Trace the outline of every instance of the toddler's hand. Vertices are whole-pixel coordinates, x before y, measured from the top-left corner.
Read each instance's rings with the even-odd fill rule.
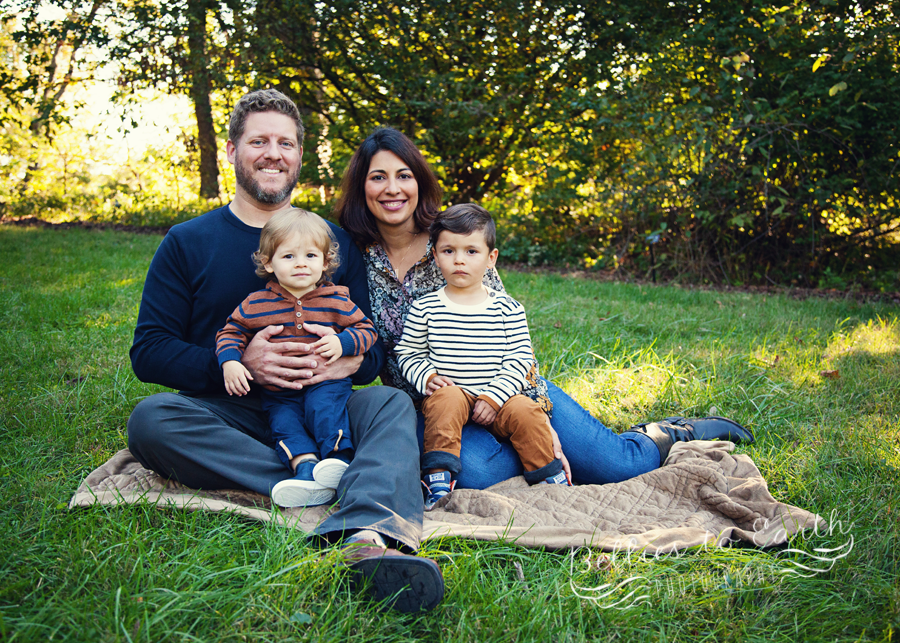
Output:
[[[304,322],[302,325],[303,329],[308,332],[313,333],[321,337],[324,337],[336,334],[336,332],[332,327],[328,326]]]
[[[222,366],[226,390],[229,395],[235,395],[240,396],[244,395],[250,391],[249,381],[253,380],[252,375],[241,362],[234,360],[226,361]]]
[[[428,382],[426,389],[426,395],[430,396],[439,389],[448,386],[452,386],[455,384],[448,376],[437,375]]]
[[[473,408],[472,421],[483,426],[490,426],[496,418],[498,412],[489,404],[483,400],[477,400]]]
[[[327,335],[313,344],[314,352],[330,359],[325,364],[330,364],[342,356],[342,347],[337,335]]]

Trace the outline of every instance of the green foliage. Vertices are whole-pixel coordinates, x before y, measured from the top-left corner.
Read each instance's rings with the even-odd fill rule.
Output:
[[[110,56],[118,69],[119,98],[123,100],[133,99],[135,89],[153,87],[189,96],[193,107],[197,129],[192,142],[196,147],[200,179],[199,194],[201,198],[216,199],[221,195],[218,177],[218,139],[214,117],[215,95],[220,95],[241,81],[241,75],[246,71],[243,65],[244,40],[240,4],[207,0],[176,1],[159,3],[152,0],[136,0],[118,3],[115,26],[117,37],[110,48]]]
[[[0,74],[0,91],[8,104],[8,110],[0,110],[0,126],[12,122],[27,126],[32,133],[52,139],[55,127],[68,121],[68,114],[63,97],[69,87],[88,78],[98,66],[97,60],[90,55],[96,47],[107,45],[108,37],[102,23],[104,0],[85,2],[78,0],[59,0],[46,4],[29,0],[15,0],[4,5],[0,20],[0,40],[4,49],[2,70]],[[40,11],[51,9],[56,16],[45,20],[39,17]]]
[[[890,290],[900,289],[900,189],[895,178],[900,161],[900,63],[900,20],[894,3],[883,1],[798,0],[779,7],[761,0],[615,3],[573,0],[538,4],[507,0],[463,4],[433,0],[403,6],[377,0],[301,3],[284,0],[176,2],[139,0],[114,4],[115,36],[106,48],[120,83],[120,98],[140,104],[136,88],[154,87],[191,96],[198,129],[185,134],[202,195],[215,195],[216,160],[230,106],[245,89],[273,85],[296,99],[308,127],[301,199],[327,212],[349,157],[362,138],[376,125],[396,125],[422,147],[441,179],[448,203],[475,200],[486,203],[501,222],[500,238],[506,259],[533,264],[565,264],[647,277],[652,270],[676,280],[751,283],[843,284]],[[25,42],[34,60],[46,63],[47,34],[66,29],[99,46],[111,34],[83,17],[106,3],[80,5],[54,0],[74,17]],[[27,141],[10,154],[36,163]],[[30,108],[40,109],[30,93]]]
[[[638,135],[622,141],[637,148],[626,166],[630,185],[645,188],[635,206],[635,222],[646,233],[667,222],[671,244],[696,264],[705,259],[715,265],[726,282],[733,273],[740,279],[759,279],[771,273],[779,282],[796,278],[798,272],[815,273],[829,266],[835,271],[896,244],[900,217],[898,184],[894,179],[899,151],[895,124],[900,116],[900,81],[897,76],[898,22],[891,4],[872,2],[863,6],[832,3],[799,3],[777,9],[768,4],[704,4],[702,10],[683,3],[642,18],[643,58],[639,74],[623,88],[625,126]]]
[[[0,178],[0,215],[14,217],[32,216],[51,221],[98,221],[139,225],[171,225],[209,210],[209,203],[196,197],[197,178],[193,159],[181,141],[158,147],[147,147],[140,156],[123,157],[117,141],[95,130],[72,126],[61,129],[50,142],[13,123],[0,129],[0,153],[8,173]],[[30,151],[24,158],[16,153],[24,147]]]
[[[393,124],[417,139],[438,168],[450,202],[475,199],[487,202],[501,219],[507,257],[530,263],[573,263],[591,267],[649,269],[645,236],[663,230],[659,267],[671,276],[689,275],[728,283],[771,280],[810,283],[825,269],[842,273],[862,263],[896,270],[888,254],[898,243],[900,193],[893,179],[900,151],[896,129],[900,107],[897,16],[889,2],[852,4],[799,2],[778,9],[767,3],[630,3],[624,6],[601,3],[524,6],[518,1],[460,6],[436,0],[405,7],[347,0],[326,5],[266,4],[258,8],[269,39],[264,74],[328,124],[318,132],[341,141],[336,167],[374,124]],[[856,271],[857,277],[872,285],[871,276]]]

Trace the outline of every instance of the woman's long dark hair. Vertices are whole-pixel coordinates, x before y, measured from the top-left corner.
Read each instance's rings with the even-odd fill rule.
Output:
[[[419,150],[407,136],[393,128],[379,127],[368,136],[355,152],[342,178],[341,193],[335,208],[335,213],[340,224],[361,248],[381,240],[374,216],[369,211],[366,203],[365,186],[372,158],[380,151],[389,151],[401,159],[412,171],[418,187],[418,202],[413,218],[418,231],[427,230],[441,208],[442,191],[435,175]]]

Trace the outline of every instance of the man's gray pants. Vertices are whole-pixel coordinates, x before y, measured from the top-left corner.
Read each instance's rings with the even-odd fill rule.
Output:
[[[194,489],[247,489],[268,495],[275,484],[292,476],[276,455],[266,418],[256,397],[231,397],[224,394],[192,397],[174,393],[160,393],[144,399],[135,408],[128,421],[128,446],[133,455],[145,467]],[[343,532],[370,529],[416,550],[422,537],[423,503],[419,479],[419,455],[414,408],[407,394],[388,387],[378,386],[354,391],[348,402],[352,439],[356,452],[337,489],[341,507],[316,528],[317,534],[335,541]]]

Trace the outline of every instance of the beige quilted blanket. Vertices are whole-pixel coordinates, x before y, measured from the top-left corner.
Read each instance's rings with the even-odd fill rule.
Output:
[[[652,554],[670,552],[701,545],[721,546],[737,540],[762,547],[785,543],[793,533],[825,523],[818,515],[774,500],[754,462],[746,455],[734,455],[732,442],[697,442],[675,444],[663,468],[617,484],[562,487],[551,485],[528,486],[520,476],[484,490],[456,490],[425,517],[423,533],[426,539],[446,536],[513,541],[523,546],[553,549],[590,546],[610,551],[626,549]],[[269,498],[247,491],[197,491],[160,477],[144,468],[124,449],[87,476],[70,502],[70,508],[100,504],[151,502],[161,507],[226,511],[262,521],[275,520],[308,532],[326,516],[326,507],[273,511]]]

